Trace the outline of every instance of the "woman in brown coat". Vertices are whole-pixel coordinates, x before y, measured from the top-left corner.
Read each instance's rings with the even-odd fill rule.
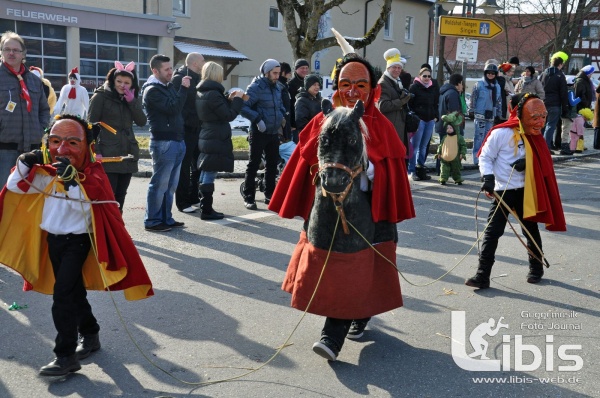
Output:
[[[125,197],[133,173],[138,172],[139,147],[133,131],[133,123],[139,126],[143,126],[147,123],[147,119],[142,109],[141,99],[138,98],[139,88],[134,63],[132,62],[125,66],[115,61],[115,67],[108,72],[106,82],[95,91],[91,99],[88,114],[88,120],[93,123],[102,121],[117,131],[114,134],[104,129],[100,132],[96,148],[96,153],[105,157],[115,157],[133,155],[132,159],[128,158],[118,162],[105,162],[103,166],[111,185],[116,200],[119,204],[122,214]]]

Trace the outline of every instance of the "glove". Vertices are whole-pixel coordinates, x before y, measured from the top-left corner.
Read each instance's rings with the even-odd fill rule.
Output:
[[[257,127],[260,132],[265,132],[266,130],[266,126],[263,120],[261,120],[257,123]]]
[[[30,168],[31,168],[36,164],[43,164],[43,152],[40,150],[35,150],[33,151],[21,154],[18,159],[25,165]]]
[[[481,187],[481,191],[484,191],[489,194],[492,195],[494,194],[495,182],[495,176],[492,174],[487,174],[489,175],[485,175],[480,179],[483,183]]]
[[[58,177],[63,180],[65,189],[68,191],[71,186],[77,186],[77,182],[74,175],[72,173],[73,168],[68,168],[71,164],[68,158],[57,157],[58,162],[52,164],[56,168]]]
[[[468,115],[469,119],[473,120],[475,119],[475,115],[474,112],[469,112]]]
[[[525,170],[526,164],[526,160],[525,158],[521,158],[510,164],[510,166],[514,168],[515,171],[522,172]]]
[[[134,99],[134,91],[126,88],[124,90],[124,94],[123,98],[129,103],[131,103]]]

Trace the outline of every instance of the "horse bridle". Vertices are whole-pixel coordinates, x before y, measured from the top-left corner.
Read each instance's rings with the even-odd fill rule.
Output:
[[[346,235],[350,234],[343,208],[343,202],[350,191],[355,177],[359,175],[364,169],[362,163],[352,169],[345,165],[333,162],[328,162],[319,164],[318,172],[315,176],[312,184],[316,184],[316,178],[321,176],[322,172],[330,168],[336,168],[346,171],[350,176],[350,182],[341,193],[334,193],[327,191],[321,183],[321,187],[322,193],[324,197],[328,194],[333,200],[336,210],[341,218],[343,230]]]

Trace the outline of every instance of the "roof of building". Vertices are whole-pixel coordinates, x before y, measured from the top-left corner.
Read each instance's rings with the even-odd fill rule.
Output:
[[[199,39],[178,36],[174,38],[174,46],[182,52],[187,54],[193,52],[199,53],[206,57],[213,57],[240,60],[249,60],[249,58],[229,44],[231,43],[211,40]]]

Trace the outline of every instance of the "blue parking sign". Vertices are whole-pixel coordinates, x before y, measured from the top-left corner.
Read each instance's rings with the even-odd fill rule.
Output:
[[[319,60],[315,60],[315,70],[320,70],[320,62]]]

